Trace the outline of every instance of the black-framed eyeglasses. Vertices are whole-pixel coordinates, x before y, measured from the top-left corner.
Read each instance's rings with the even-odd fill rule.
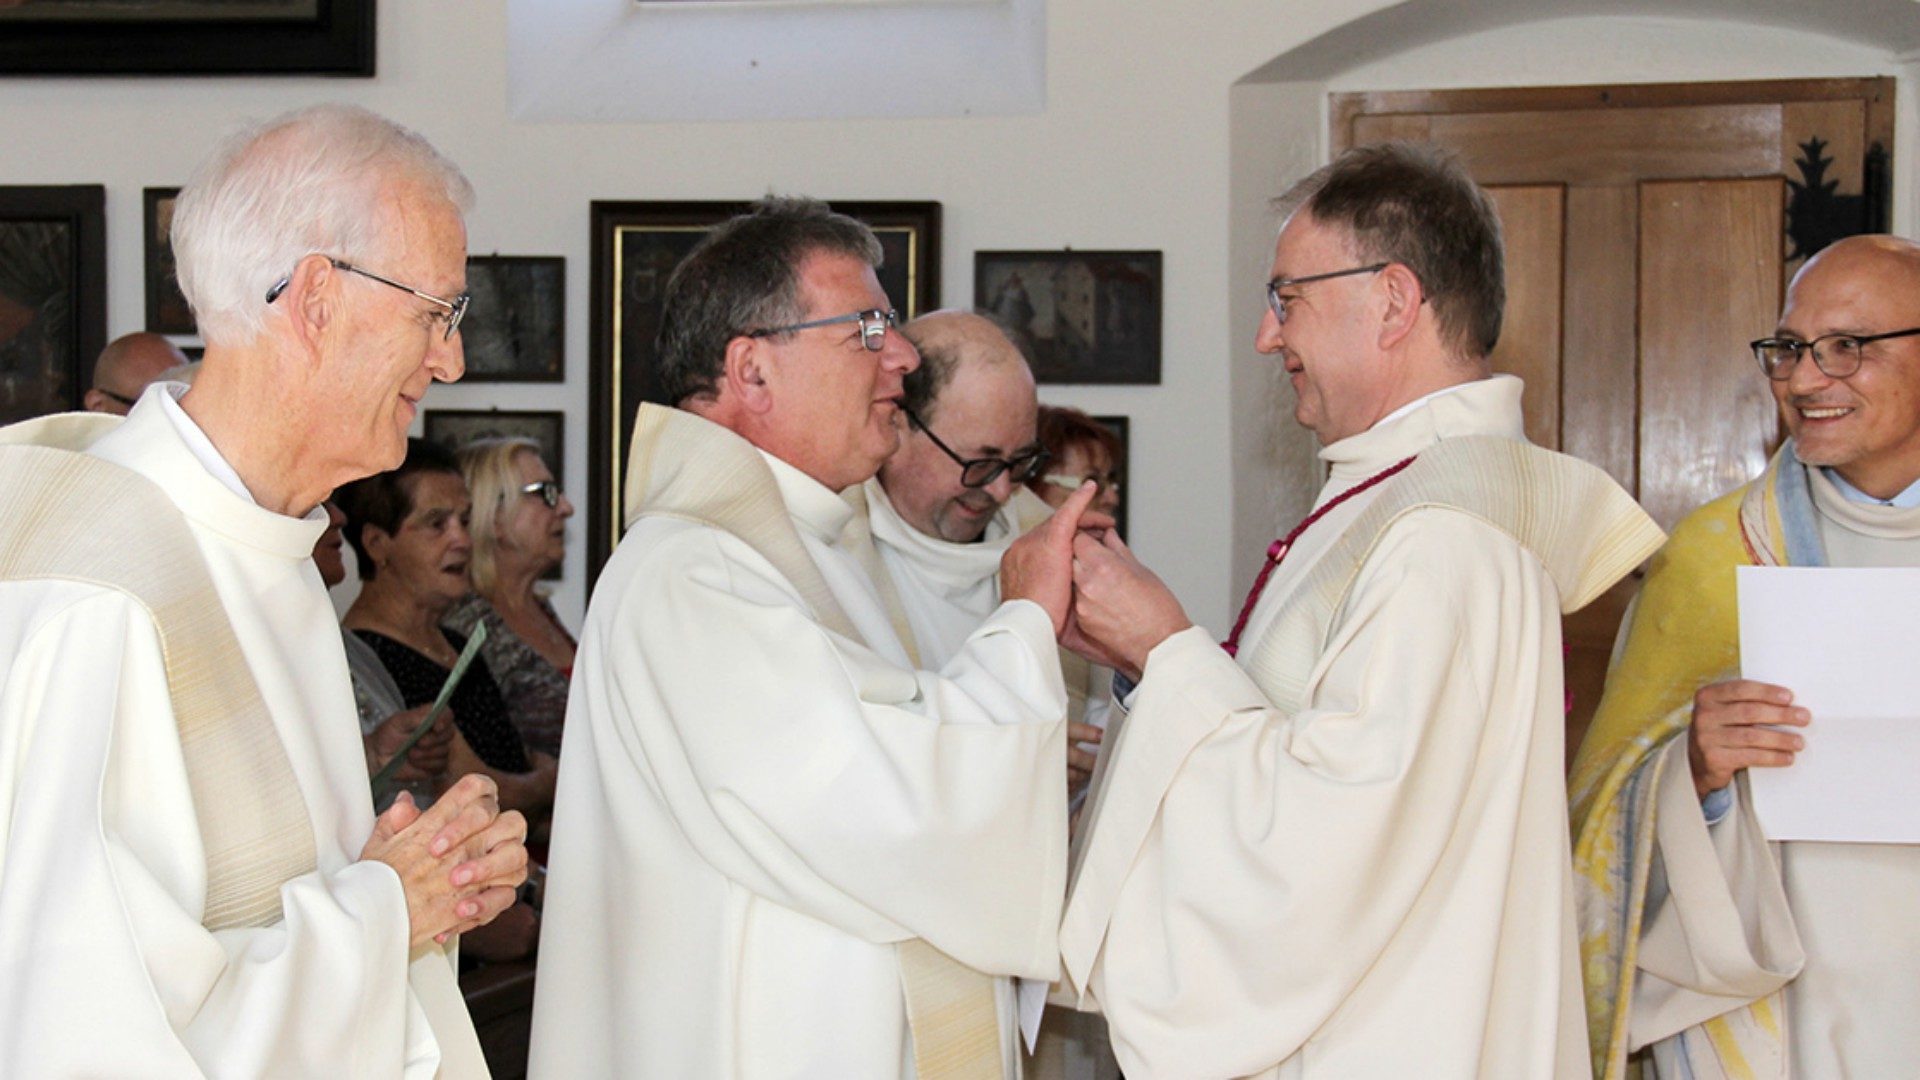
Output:
[[[537,495],[548,508],[556,508],[563,494],[563,488],[558,480],[549,479],[527,483],[518,489],[522,495]]]
[[[1861,366],[1865,346],[1874,342],[1911,336],[1920,335],[1920,326],[1896,331],[1866,335],[1839,333],[1827,334],[1805,341],[1790,337],[1768,337],[1751,342],[1750,346],[1762,370],[1770,380],[1783,381],[1791,377],[1802,352],[1810,352],[1818,369],[1829,378],[1844,379],[1856,373]]]
[[[366,270],[334,257],[327,256],[329,262],[336,269],[364,277],[412,295],[446,309],[446,314],[439,316],[445,323],[444,340],[451,340],[464,317],[471,298],[469,293],[464,292],[451,299],[446,299]],[[277,281],[266,293],[265,299],[268,304],[274,303],[290,284],[291,274]]]
[[[95,386],[93,389],[110,399],[123,405],[130,409],[137,404],[137,399],[128,397],[107,389]]]
[[[991,458],[966,459],[962,457],[936,436],[914,411],[902,405],[901,409],[913,426],[925,434],[937,448],[962,468],[962,485],[969,488],[983,488],[992,483],[1004,472],[1010,473],[1012,481],[1017,484],[1024,484],[1040,474],[1052,457],[1044,447],[1037,447],[1011,459]]]
[[[879,352],[884,348],[886,331],[899,328],[899,316],[897,310],[873,309],[777,327],[748,331],[744,336],[757,338],[785,334],[807,329],[857,322],[863,347],[868,351]]]
[[[1267,283],[1266,288],[1269,307],[1279,324],[1285,325],[1287,299],[1280,296],[1280,289],[1341,277],[1379,272],[1392,264],[1387,261],[1370,265],[1293,278],[1274,278]]]

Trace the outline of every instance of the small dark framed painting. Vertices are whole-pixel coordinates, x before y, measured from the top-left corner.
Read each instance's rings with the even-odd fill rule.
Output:
[[[565,260],[561,257],[511,256],[470,256],[467,268],[467,287],[472,300],[460,330],[465,354],[466,382],[564,382]]]
[[[483,438],[520,437],[531,438],[540,444],[542,457],[555,477],[565,484],[564,451],[565,413],[557,410],[492,410],[430,409],[423,413],[424,438],[454,451]]]
[[[1130,440],[1130,417],[1119,415],[1091,416],[1095,422],[1106,428],[1116,436],[1119,444],[1119,453],[1113,466],[1120,497],[1119,506],[1115,514],[1118,532],[1124,538],[1129,536],[1127,513],[1132,493],[1129,484]]]
[[[144,262],[146,329],[153,332],[180,335],[197,335],[195,320],[179,286],[174,255],[170,241],[170,230],[174,207],[180,188],[145,188],[144,193]]]
[[[666,286],[671,273],[705,234],[720,223],[749,209],[748,201],[594,202],[591,207],[592,253],[588,526],[589,585],[618,542],[626,510],[622,504],[624,466],[634,417],[641,401],[658,401],[653,369],[654,347]],[[834,201],[832,207],[869,225],[884,251],[879,282],[904,321],[936,308],[939,302],[941,203],[928,201],[888,202]]]
[[[98,185],[69,186],[0,186],[0,424],[80,408],[94,362],[106,340],[105,187]]]
[[[1038,382],[1058,384],[1158,384],[1161,380],[1162,255],[1156,251],[981,251],[975,253],[975,308],[989,312],[1028,337]]]
[[[322,75],[372,77],[375,65],[375,0],[10,0],[0,4],[0,75]]]

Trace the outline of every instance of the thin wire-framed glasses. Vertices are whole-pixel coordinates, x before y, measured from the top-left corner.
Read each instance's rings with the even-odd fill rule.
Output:
[[[902,405],[901,409],[912,425],[927,435],[936,447],[962,468],[962,485],[968,488],[982,488],[992,483],[1004,472],[1009,472],[1014,483],[1022,485],[1040,474],[1050,460],[1051,454],[1043,447],[1037,447],[1012,459],[992,458],[965,459],[936,436],[914,411]]]
[[[744,336],[759,338],[790,333],[802,330],[853,322],[858,322],[863,347],[868,351],[878,352],[884,349],[886,330],[899,328],[899,316],[897,310],[870,309],[858,312],[783,326],[748,331]]]
[[[326,256],[331,265],[337,269],[364,277],[412,295],[446,309],[446,313],[439,317],[445,321],[444,340],[451,340],[464,317],[471,299],[470,293],[464,292],[451,299],[446,299],[366,270],[334,257]],[[265,300],[268,304],[274,303],[290,284],[291,274],[275,283],[266,293]]]
[[[1829,378],[1844,379],[1856,373],[1861,367],[1865,346],[1875,342],[1920,334],[1920,326],[1896,331],[1866,335],[1839,333],[1827,334],[1805,341],[1790,337],[1771,337],[1752,341],[1750,346],[1763,372],[1771,380],[1784,381],[1792,376],[1802,352],[1811,353],[1818,369]]]
[[[527,483],[518,489],[522,495],[537,495],[548,508],[556,508],[563,494],[563,488],[558,480],[549,479]]]
[[[1280,295],[1280,289],[1347,276],[1380,272],[1392,263],[1382,262],[1370,265],[1293,278],[1273,278],[1266,285],[1268,304],[1278,323],[1284,325],[1286,321],[1286,308],[1288,300]]]

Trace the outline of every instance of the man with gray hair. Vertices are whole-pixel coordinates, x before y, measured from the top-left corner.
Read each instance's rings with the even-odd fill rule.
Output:
[[[1290,193],[1255,343],[1290,375],[1297,421],[1318,435],[1330,476],[1312,514],[1275,542],[1224,647],[1190,622],[1176,599],[1115,539],[1076,542],[1076,626],[1136,686],[1093,795],[1060,940],[1071,988],[1101,1005],[1127,1076],[1568,1077],[1587,1073],[1564,786],[1561,616],[1598,596],[1658,546],[1660,530],[1601,470],[1525,442],[1519,380],[1490,373],[1505,300],[1500,233],[1494,208],[1456,161],[1429,146],[1386,144],[1353,149]]]
[[[482,1076],[486,1070],[451,967],[451,937],[497,916],[525,876],[524,820],[499,811],[489,779],[464,777],[424,814],[405,797],[375,820],[345,661],[327,594],[308,556],[328,521],[320,502],[340,483],[394,466],[425,387],[461,376],[467,181],[419,136],[357,107],[321,106],[274,119],[231,138],[184,188],[172,229],[182,284],[208,345],[196,382],[150,386],[125,420],[66,415],[0,430],[0,591],[0,865],[0,1075]]]
[[[809,200],[771,199],[713,231],[672,275],[659,338],[664,397],[679,408],[640,407],[626,487],[629,530],[598,581],[581,639],[566,725],[533,1036],[533,1072],[543,1076],[1017,1077],[1016,1027],[1005,976],[1050,977],[1065,868],[1064,697],[1055,644],[1068,610],[1071,541],[1091,488],[1006,553],[999,604],[936,671],[913,663],[867,571],[872,554],[841,491],[866,481],[896,449],[902,378],[919,365],[876,278],[880,249],[868,228]]]

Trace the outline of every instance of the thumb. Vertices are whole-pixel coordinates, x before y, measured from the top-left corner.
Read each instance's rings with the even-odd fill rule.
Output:
[[[411,793],[403,790],[385,812],[378,816],[375,823],[374,836],[383,839],[390,839],[402,832],[421,816],[421,812],[415,803]]]
[[[1078,534],[1080,520],[1099,492],[1098,484],[1090,480],[1083,483],[1055,512],[1050,520],[1057,537],[1062,531],[1068,539]]]

